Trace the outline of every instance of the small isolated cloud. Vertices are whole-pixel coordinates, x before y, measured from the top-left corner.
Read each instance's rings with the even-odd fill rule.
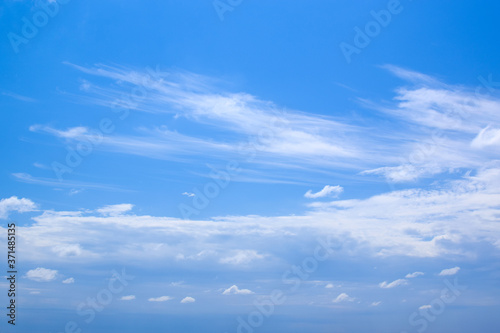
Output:
[[[337,298],[332,301],[334,303],[338,303],[346,301],[347,302],[351,302],[355,300],[356,299],[349,296],[349,295],[345,293],[342,293],[338,295]]]
[[[447,269],[443,269],[439,274],[439,276],[447,276],[454,275],[458,273],[460,269],[461,268],[457,266],[457,267]]]
[[[127,296],[123,296],[119,299],[125,301],[130,301],[135,299],[137,297],[134,295],[129,295]]]
[[[325,288],[330,289],[335,287],[332,283],[328,283],[325,287]]]
[[[375,306],[373,307],[378,306],[383,302],[380,301],[376,301],[378,302],[373,302],[372,301],[371,306]]]
[[[413,272],[415,273],[410,273],[405,276],[407,278],[413,278],[424,275],[424,273],[422,272]]]
[[[149,298],[148,301],[153,302],[163,302],[168,301],[173,299],[173,297],[169,296],[160,296],[162,297],[153,298]]]
[[[237,294],[244,295],[251,294],[255,293],[248,289],[239,289],[238,286],[234,285],[228,288],[229,289],[224,290],[222,294],[226,295]]]
[[[180,301],[182,302],[180,303],[194,303],[196,301],[195,298],[191,297],[186,297]]]
[[[420,310],[429,309],[433,307],[430,305],[423,305],[419,307]]]
[[[314,193],[313,194],[312,190],[307,191],[304,195],[304,197],[313,199],[330,196],[331,197],[337,197],[343,192],[343,188],[340,186],[334,186],[326,185],[321,191]]]
[[[388,283],[385,281],[379,284],[380,287],[382,288],[386,288],[386,289],[408,284],[407,280],[403,279],[399,279],[392,282]]]
[[[196,195],[193,193],[188,192],[184,192],[181,194],[189,197],[193,197]]]
[[[100,214],[108,216],[117,216],[121,215],[126,212],[130,211],[133,207],[133,205],[131,204],[117,204],[115,205],[111,205],[105,206],[97,210]]]
[[[235,255],[228,257],[227,257],[220,259],[220,263],[227,264],[231,264],[235,265],[246,264],[250,263],[252,261],[259,259],[263,259],[264,257],[265,256],[258,253],[254,250],[238,250]]]
[[[36,204],[30,200],[25,198],[20,199],[15,196],[14,196],[0,200],[0,219],[6,219],[11,211],[16,211],[21,213],[33,211],[36,209]]]
[[[76,280],[72,277],[69,278],[64,280],[63,279],[62,283],[67,284],[73,284],[75,281]]]
[[[185,282],[183,281],[177,281],[175,282],[171,282],[170,286],[171,285],[172,286],[178,286],[183,284]]]
[[[48,282],[53,280],[56,278],[58,271],[39,267],[35,269],[31,270],[30,270],[26,273],[26,277],[31,280],[39,282]]]

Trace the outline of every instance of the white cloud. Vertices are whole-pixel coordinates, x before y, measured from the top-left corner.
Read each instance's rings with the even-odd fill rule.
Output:
[[[372,301],[371,306],[377,307],[375,306],[379,306],[382,302],[383,301],[375,301],[377,302],[373,302]]]
[[[385,281],[379,284],[380,287],[385,289],[392,288],[408,284],[407,280],[403,279],[398,279],[394,281],[389,283],[388,283]]]
[[[62,281],[63,284],[73,284],[75,281],[76,280],[72,277],[69,278]]]
[[[238,265],[242,265],[247,264],[255,260],[263,259],[265,256],[258,253],[257,251],[253,250],[238,250],[233,256],[225,257],[220,259],[220,263],[227,264]]]
[[[191,297],[188,296],[181,300],[181,303],[194,303],[196,301],[195,298]]]
[[[471,145],[472,147],[481,149],[484,148],[492,146],[496,146],[500,145],[500,129],[495,128],[491,128],[488,126],[481,130],[476,137],[472,140]]]
[[[312,190],[307,191],[304,195],[307,198],[312,198],[312,199],[330,196],[331,197],[337,197],[343,192],[343,188],[340,186],[334,186],[326,185],[321,191],[314,193],[313,194]]]
[[[447,269],[443,269],[439,274],[439,276],[447,276],[454,275],[458,273],[460,269],[461,268],[457,266],[457,267]]]
[[[35,211],[37,207],[35,203],[28,199],[24,198],[19,199],[17,196],[13,196],[11,197],[0,200],[0,219],[4,219],[8,218],[9,213],[15,211],[21,213]]]
[[[34,281],[43,282],[48,282],[53,280],[56,278],[58,271],[39,267],[35,269],[31,270],[30,270],[26,273],[26,277]]]
[[[133,206],[132,204],[118,204],[114,205],[110,205],[97,209],[97,213],[98,212],[103,215],[112,216],[118,216],[131,210],[132,210]]]
[[[416,278],[416,277],[424,275],[424,273],[422,272],[413,272],[415,273],[410,273],[405,276],[407,278]]]
[[[52,249],[54,253],[61,257],[69,257],[80,256],[83,252],[83,250],[79,244],[65,244],[63,245],[58,245],[53,247]]]
[[[335,287],[332,283],[328,283],[325,287],[325,288],[330,289]]]
[[[128,301],[136,299],[136,296],[134,295],[128,295],[127,296],[123,296],[119,299],[121,300],[126,301]]]
[[[429,309],[433,307],[430,305],[423,305],[419,307],[420,310]]]
[[[169,296],[160,296],[162,297],[150,298],[149,297],[148,301],[153,302],[163,302],[168,301],[173,299],[173,297]]]
[[[233,294],[237,294],[244,295],[253,294],[253,292],[251,290],[247,289],[239,289],[238,286],[234,285],[224,290],[222,294],[227,295]]]
[[[196,195],[193,193],[188,192],[184,192],[181,194],[189,197],[193,197]]]
[[[341,293],[331,302],[335,303],[346,302],[351,302],[355,300],[356,299],[349,296],[349,295],[345,293]]]

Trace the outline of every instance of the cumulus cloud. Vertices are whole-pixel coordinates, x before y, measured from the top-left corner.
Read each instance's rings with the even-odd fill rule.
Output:
[[[308,190],[304,195],[304,197],[314,199],[319,198],[331,196],[329,197],[337,197],[343,192],[343,188],[340,186],[334,186],[326,185],[323,189],[318,192],[314,193],[313,194],[312,190]]]
[[[407,278],[416,278],[416,277],[424,275],[424,273],[422,272],[413,272],[415,273],[410,273],[405,276]]]
[[[181,194],[189,197],[193,197],[196,195],[194,193],[188,192],[184,192]]]
[[[421,310],[423,310],[432,308],[432,306],[430,305],[423,305],[418,308]]]
[[[345,293],[341,293],[331,302],[335,303],[346,302],[351,302],[355,300],[355,298],[351,297],[347,294]]]
[[[188,296],[181,300],[181,303],[194,303],[196,301],[195,298],[191,297]]]
[[[332,283],[329,283],[324,287],[328,289],[334,288],[334,285]]]
[[[239,289],[238,286],[234,285],[224,290],[222,294],[226,295],[235,294],[245,295],[249,294],[253,294],[253,292],[251,290],[247,289]]]
[[[48,282],[53,280],[56,278],[58,271],[39,267],[35,269],[31,270],[30,270],[26,273],[26,277],[34,281],[41,282]]]
[[[117,204],[115,205],[110,205],[97,209],[97,213],[98,212],[103,215],[108,216],[117,216],[121,215],[126,212],[132,210],[133,206],[132,204]]]
[[[11,197],[0,200],[0,219],[4,219],[8,218],[9,213],[15,211],[21,213],[35,211],[37,207],[35,203],[28,199],[24,198],[19,199],[17,196],[13,196]]]
[[[449,276],[454,275],[458,273],[460,269],[461,268],[457,266],[457,267],[447,269],[443,269],[439,274],[439,276]]]
[[[378,306],[383,302],[379,301],[375,301],[377,302],[373,302],[372,301],[371,306],[377,307],[375,306]]]
[[[130,301],[136,299],[136,296],[134,295],[129,295],[127,296],[123,296],[119,299],[125,301]]]
[[[69,278],[62,281],[63,284],[73,284],[75,281],[76,280],[72,277]]]
[[[379,287],[387,289],[396,287],[408,284],[407,280],[403,279],[398,279],[394,281],[389,283],[388,283],[385,281],[379,284]]]
[[[153,302],[163,302],[168,301],[173,299],[173,297],[169,296],[160,296],[162,297],[150,298],[149,297],[148,301]]]

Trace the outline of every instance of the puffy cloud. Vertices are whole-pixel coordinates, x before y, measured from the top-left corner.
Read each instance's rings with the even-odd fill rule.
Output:
[[[169,296],[160,296],[162,297],[150,298],[149,297],[148,301],[153,302],[163,302],[168,301],[173,299],[173,297]]]
[[[383,301],[375,301],[377,302],[373,302],[372,301],[371,306],[377,307],[375,306],[379,306],[382,302]]]
[[[351,302],[355,300],[356,299],[349,296],[349,295],[345,293],[341,293],[331,302],[335,303],[346,302]]]
[[[72,277],[69,278],[62,281],[63,284],[73,284],[75,281],[76,280]]]
[[[28,199],[24,198],[19,199],[17,196],[13,196],[11,197],[0,200],[0,219],[4,219],[8,218],[9,213],[13,211],[21,213],[35,211],[37,207],[35,203]]]
[[[407,280],[403,279],[398,279],[394,281],[389,283],[388,283],[385,281],[379,284],[379,287],[387,289],[408,284]]]
[[[432,308],[432,306],[430,305],[423,305],[418,308],[421,310],[423,310]]]
[[[460,269],[461,268],[457,266],[457,267],[447,269],[443,269],[439,274],[439,276],[449,276],[454,275],[458,273]]]
[[[405,276],[407,278],[416,278],[416,277],[424,275],[424,273],[422,272],[413,272],[415,273],[410,273]]]
[[[35,269],[31,270],[30,270],[26,273],[26,277],[29,279],[40,282],[48,282],[53,280],[56,278],[58,271],[39,267]]]
[[[188,296],[181,300],[181,303],[194,303],[196,301],[195,298],[191,297]]]
[[[119,299],[125,301],[130,301],[136,299],[136,296],[134,295],[126,295],[128,296],[123,296]]]
[[[329,283],[324,287],[328,289],[334,288],[334,285],[332,283]]]
[[[245,295],[249,294],[253,294],[253,292],[251,290],[247,289],[239,289],[238,286],[234,285],[224,290],[222,294],[226,295],[235,294]]]
[[[188,192],[184,192],[181,194],[189,197],[193,197],[196,195],[194,193]]]
[[[314,193],[313,194],[312,190],[307,191],[304,195],[304,197],[313,199],[330,196],[331,197],[336,197],[342,193],[344,189],[340,186],[334,186],[326,185],[323,189],[318,192]]]

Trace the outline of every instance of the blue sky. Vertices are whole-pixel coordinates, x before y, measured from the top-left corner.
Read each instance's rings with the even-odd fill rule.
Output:
[[[16,328],[2,321],[1,328],[9,332],[166,332],[446,332],[498,332],[500,229],[498,224],[500,196],[500,79],[497,2],[401,0],[377,1],[253,1],[241,0],[145,1],[5,0],[0,7],[0,98],[3,120],[0,124],[3,162],[0,168],[0,214],[2,233],[7,234],[7,223],[17,223],[18,286]],[[0,246],[7,251],[6,237],[0,237]]]

